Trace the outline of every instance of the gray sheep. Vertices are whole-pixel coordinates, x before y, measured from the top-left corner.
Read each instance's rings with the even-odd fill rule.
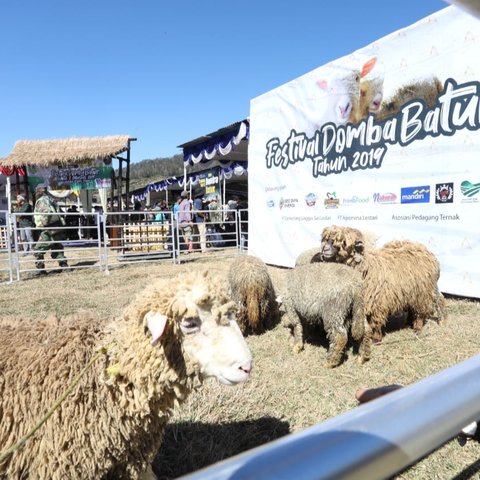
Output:
[[[303,332],[304,325],[322,325],[327,335],[329,343],[326,366],[328,368],[336,367],[341,363],[350,332],[354,340],[360,343],[359,348],[359,362],[363,363],[369,359],[371,354],[371,331],[364,314],[363,295],[363,284],[361,274],[344,265],[329,263],[312,263],[297,267],[289,272],[287,276],[283,304],[288,318],[283,322],[285,326],[293,328],[294,351],[298,352],[302,350],[304,345]]]
[[[295,266],[296,267],[316,262],[321,261],[321,247],[314,247],[300,253],[296,259]]]

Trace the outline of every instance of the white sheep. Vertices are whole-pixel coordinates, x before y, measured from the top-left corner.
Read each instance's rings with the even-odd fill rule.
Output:
[[[0,349],[0,452],[4,452],[32,429],[101,347],[106,351],[83,376],[75,389],[24,447],[7,456],[0,465],[0,478],[63,479],[137,478],[152,474],[150,465],[161,443],[164,428],[173,410],[205,377],[216,377],[220,382],[231,385],[248,380],[252,365],[252,357],[235,320],[236,306],[230,301],[223,281],[203,273],[192,273],[181,278],[158,282],[146,289],[125,311],[122,317],[112,322],[101,322],[92,315],[76,314],[68,318],[43,321],[32,319],[1,319]]]
[[[295,111],[295,117],[290,122],[290,127],[299,133],[304,132],[307,137],[312,137],[316,130],[320,130],[324,124],[329,123],[336,125],[343,125],[348,122],[352,122],[359,117],[358,111],[360,103],[360,82],[374,67],[377,60],[375,56],[362,64],[361,68],[352,68],[344,66],[331,66],[326,69],[327,74],[318,78],[315,71],[309,74],[295,82],[295,90],[289,91],[283,98]],[[294,97],[290,98],[289,93],[297,93]]]

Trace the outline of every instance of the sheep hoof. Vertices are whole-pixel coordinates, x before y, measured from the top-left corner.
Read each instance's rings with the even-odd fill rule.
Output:
[[[357,358],[357,362],[361,365],[362,365],[368,361],[370,359],[362,356],[361,356]]]
[[[325,368],[332,369],[338,366],[340,364],[336,363],[332,363],[327,361],[324,365]]]

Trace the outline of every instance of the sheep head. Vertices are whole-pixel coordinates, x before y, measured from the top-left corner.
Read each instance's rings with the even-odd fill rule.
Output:
[[[363,235],[359,230],[349,227],[331,226],[325,228],[322,233],[321,242],[322,259],[327,262],[332,262],[341,263],[353,266],[362,262],[364,253],[364,242]]]
[[[152,336],[152,346],[161,343],[165,333],[171,324],[182,345],[182,350],[189,361],[197,365],[202,378],[214,377],[224,384],[231,385],[248,380],[252,365],[252,357],[236,321],[236,304],[227,298],[226,283],[213,278],[206,273],[188,275],[174,284],[176,288],[170,298],[165,313],[153,305],[145,314],[142,322]],[[166,295],[165,291],[159,290],[157,295]]]

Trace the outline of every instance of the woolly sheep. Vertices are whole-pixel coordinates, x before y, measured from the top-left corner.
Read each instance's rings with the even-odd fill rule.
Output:
[[[433,78],[425,79],[402,86],[388,99],[382,102],[381,108],[378,111],[376,117],[376,121],[380,122],[396,115],[401,109],[403,105],[413,100],[423,100],[428,108],[433,108],[438,96],[443,91],[443,83],[436,77],[431,77]]]
[[[371,332],[364,313],[363,298],[363,284],[361,274],[344,265],[329,263],[313,263],[299,266],[287,273],[285,292],[282,299],[287,318],[282,321],[285,326],[293,328],[294,348],[295,353],[301,351],[304,345],[303,334],[303,326],[308,324],[316,326],[322,325],[327,335],[329,344],[326,367],[331,368],[338,366],[342,361],[350,330],[354,340],[360,342],[359,351],[359,362],[363,363],[370,358],[371,350]]]
[[[321,247],[314,247],[304,251],[297,256],[295,263],[295,267],[297,267],[308,264],[313,263],[316,261],[321,261]]]
[[[92,316],[76,314],[69,318],[40,321],[32,319],[1,319],[0,323],[2,332],[0,350],[0,451],[4,451],[28,432],[63,393],[101,345],[108,349],[84,375],[76,388],[25,446],[6,458],[0,467],[0,478],[58,479],[143,478],[147,475],[153,476],[150,465],[160,445],[164,428],[174,408],[206,377],[216,377],[220,382],[233,385],[248,379],[252,362],[251,355],[235,320],[236,307],[229,299],[224,283],[204,273],[192,273],[180,279],[158,282],[147,288],[124,312],[115,322],[100,321]]]
[[[360,69],[339,66],[322,78],[315,78],[314,73],[299,81],[297,87],[300,91],[299,95],[289,101],[285,99],[297,112],[297,120],[290,125],[298,132],[304,132],[308,137],[312,137],[316,130],[320,130],[325,123],[332,123],[336,125],[343,125],[359,116],[358,110],[359,106],[360,86],[361,79],[369,73],[375,65],[377,58],[373,57],[366,61]]]
[[[322,246],[317,246],[306,250],[299,254],[297,258],[296,257],[295,267],[307,264],[319,262],[323,262],[322,251]],[[376,245],[377,237],[375,233],[369,230],[363,230],[362,233],[364,245],[372,248]]]
[[[265,263],[261,260],[253,256],[245,255],[236,258],[232,263],[229,269],[228,276],[228,280],[233,300],[236,302],[238,309],[237,317],[239,326],[244,333],[261,333],[278,318],[278,306],[276,299],[275,291]]]
[[[377,113],[381,108],[383,96],[383,76],[378,76],[372,78],[362,79],[360,83],[360,90],[358,108],[351,113],[349,121],[355,124],[367,118],[370,113]]]
[[[440,266],[434,255],[422,244],[405,240],[389,242],[379,249],[366,248],[362,233],[356,229],[347,227],[331,226],[324,229],[322,233],[322,254],[324,261],[331,261],[347,265],[362,273],[364,281],[364,292],[365,312],[373,333],[374,341],[379,342],[382,338],[382,329],[386,324],[389,315],[404,311],[408,312],[412,321],[414,330],[418,332],[422,329],[426,318],[434,315],[440,324],[446,319],[445,301],[437,286],[440,273]]]

